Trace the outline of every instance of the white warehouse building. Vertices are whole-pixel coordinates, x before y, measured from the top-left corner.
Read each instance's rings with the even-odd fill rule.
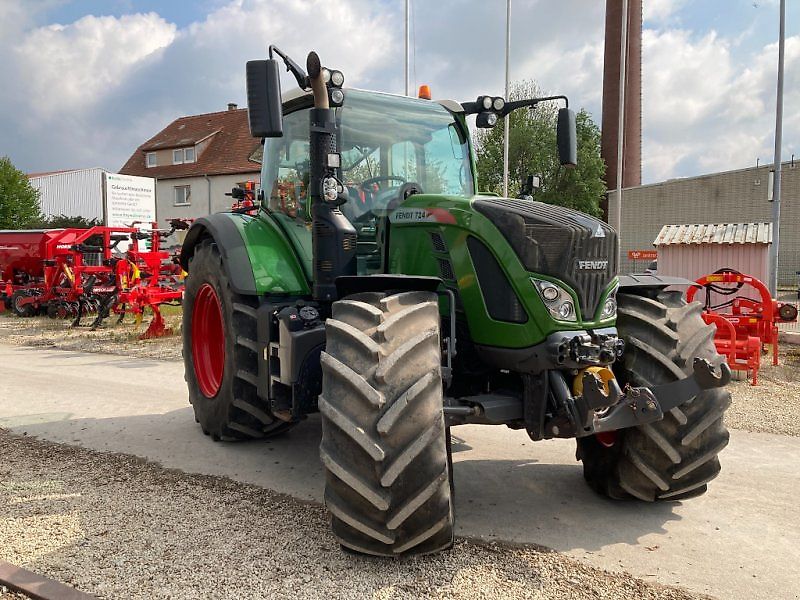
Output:
[[[33,173],[28,175],[31,185],[40,192],[40,206],[42,214],[46,217],[51,217],[63,215],[70,217],[81,217],[103,221],[103,208],[104,204],[103,191],[104,174],[111,173],[99,167],[92,168],[41,173]]]

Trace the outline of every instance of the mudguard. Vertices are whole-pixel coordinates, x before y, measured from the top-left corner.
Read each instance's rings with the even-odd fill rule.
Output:
[[[236,213],[216,213],[195,220],[187,234],[181,250],[180,262],[185,271],[189,272],[189,262],[198,243],[205,237],[212,237],[220,251],[224,267],[229,277],[231,286],[236,293],[250,295],[277,294],[310,295],[310,287],[296,253],[289,239],[269,217],[257,217]]]

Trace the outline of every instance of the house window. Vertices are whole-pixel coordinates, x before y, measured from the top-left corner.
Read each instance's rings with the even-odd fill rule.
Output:
[[[191,203],[191,186],[185,185],[187,186],[174,186],[174,206],[189,206]]]
[[[157,166],[157,156],[155,152],[149,152],[147,153],[146,154],[146,165],[148,168]]]
[[[194,147],[189,147],[187,148],[182,148],[173,150],[173,164],[177,164],[190,163],[195,162],[195,151]]]

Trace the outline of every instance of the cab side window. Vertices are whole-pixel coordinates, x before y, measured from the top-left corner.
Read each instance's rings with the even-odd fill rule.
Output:
[[[265,151],[265,173],[268,177],[263,179],[265,190],[268,195],[268,207],[273,212],[283,214],[291,218],[303,221],[307,220],[307,213],[309,170],[308,112],[304,109],[288,115],[284,118],[284,137],[268,139]]]

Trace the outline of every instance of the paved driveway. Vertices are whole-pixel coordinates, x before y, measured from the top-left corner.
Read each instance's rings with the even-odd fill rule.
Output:
[[[797,511],[800,494],[800,438],[734,431],[722,458],[723,472],[705,496],[683,503],[649,505],[636,502],[613,502],[595,495],[584,485],[571,440],[532,443],[525,434],[502,427],[465,426],[453,429],[458,534],[537,544],[560,550],[602,568],[627,571],[638,576],[726,598],[800,598],[800,518]],[[195,424],[184,386],[182,364],[111,356],[0,345],[0,426],[55,441],[147,457],[170,468],[229,477],[284,492],[303,499],[321,501],[323,474],[316,452],[320,437],[319,419],[312,417],[275,442],[213,443]]]

